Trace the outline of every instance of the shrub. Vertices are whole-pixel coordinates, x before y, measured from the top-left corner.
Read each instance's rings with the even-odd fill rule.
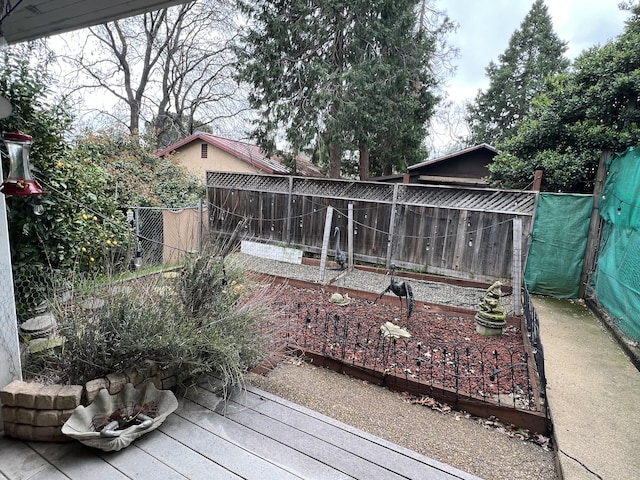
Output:
[[[49,73],[46,52],[31,43],[8,47],[0,53],[0,94],[12,103],[12,115],[0,120],[0,131],[12,131],[18,129],[33,137],[30,161],[35,177],[47,193],[42,198],[45,213],[39,217],[33,214],[31,199],[22,197],[6,197],[7,213],[18,320],[25,321],[33,315],[32,308],[45,298],[52,272],[69,272],[74,269],[92,271],[102,270],[110,264],[110,260],[129,242],[131,231],[124,214],[110,189],[114,183],[108,170],[100,165],[98,156],[69,145],[68,139],[73,119],[70,105],[60,98],[55,98],[51,86],[54,80]],[[3,155],[5,172],[7,172],[7,156]],[[5,149],[4,144],[0,141],[0,149]]]
[[[59,351],[32,355],[25,365],[25,375],[49,382],[80,384],[107,374],[143,366],[149,359],[162,367],[174,367],[179,385],[183,390],[211,376],[219,378],[223,389],[242,384],[245,371],[260,362],[266,352],[269,333],[264,327],[267,323],[271,295],[267,289],[248,282],[244,266],[216,255],[215,248],[207,247],[202,252],[188,257],[182,271],[141,277],[129,281],[104,284],[95,279],[75,282],[71,301],[55,300],[51,302],[65,342]]]

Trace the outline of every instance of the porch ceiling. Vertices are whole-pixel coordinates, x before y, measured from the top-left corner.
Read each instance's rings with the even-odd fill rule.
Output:
[[[7,43],[12,44],[58,34],[144,13],[187,2],[182,0],[40,0],[0,0],[2,20],[0,24],[1,32]]]

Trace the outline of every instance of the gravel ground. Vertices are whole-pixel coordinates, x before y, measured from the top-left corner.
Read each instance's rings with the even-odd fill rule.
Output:
[[[510,434],[509,430],[469,416],[463,412],[441,411],[410,402],[405,395],[312,365],[295,358],[288,358],[266,376],[250,375],[248,381],[257,387],[425,455],[487,480],[527,480],[536,479],[553,480],[557,478],[554,453],[530,441],[524,441]],[[475,309],[485,290],[416,280],[411,281],[415,297],[419,300]],[[310,281],[318,281],[320,273],[317,266],[295,265],[238,254],[235,258],[255,271]],[[384,290],[389,280],[387,276],[354,270],[332,284],[355,289],[377,292]],[[326,279],[336,276],[340,271],[327,270]]]
[[[410,279],[411,285],[415,299],[422,301],[463,307],[475,310],[485,293],[484,289],[464,287],[443,283]],[[234,259],[253,271],[295,279],[319,283],[320,275],[320,268],[314,265],[299,265],[259,258],[243,254],[235,254]],[[380,293],[389,285],[390,277],[385,274],[374,273],[362,270],[354,269],[343,275],[341,271],[334,269],[335,263],[328,261],[325,276],[327,281],[336,277],[341,277],[330,283],[335,286],[355,289],[364,291]],[[396,276],[402,277],[401,271]],[[504,306],[508,311],[508,304]]]

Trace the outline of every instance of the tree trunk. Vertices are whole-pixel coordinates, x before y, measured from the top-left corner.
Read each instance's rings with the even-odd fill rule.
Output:
[[[134,101],[129,101],[130,111],[130,121],[129,128],[130,134],[134,137],[138,137],[139,133],[140,105]]]
[[[360,157],[359,162],[359,166],[360,180],[367,180],[370,175],[370,154],[368,144],[365,142],[359,142],[359,155]]]
[[[330,178],[340,178],[341,166],[341,149],[339,144],[335,141],[330,144],[330,156],[328,173]]]

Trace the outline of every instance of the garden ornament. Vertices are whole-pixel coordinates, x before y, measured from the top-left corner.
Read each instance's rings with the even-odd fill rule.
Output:
[[[504,309],[501,305],[499,300],[502,295],[501,287],[502,283],[497,281],[488,288],[484,297],[479,306],[479,310],[475,316],[476,324],[476,332],[484,336],[497,335],[501,335],[506,322],[506,314]]]
[[[407,307],[407,320],[410,317],[415,307],[415,301],[410,283],[406,280],[397,280],[395,276],[396,268],[397,268],[395,264],[391,264],[390,267],[391,280],[389,285],[377,298],[374,303],[387,293],[391,292],[399,297],[401,311],[403,306],[402,297],[406,297]]]
[[[340,306],[345,306],[350,304],[350,300],[351,300],[348,295],[349,294],[342,295],[338,293],[333,293],[330,298],[330,302],[331,302]]]
[[[411,338],[412,335],[406,330],[391,322],[387,321],[380,328],[381,333],[386,337],[391,338],[397,339],[402,338]]]

